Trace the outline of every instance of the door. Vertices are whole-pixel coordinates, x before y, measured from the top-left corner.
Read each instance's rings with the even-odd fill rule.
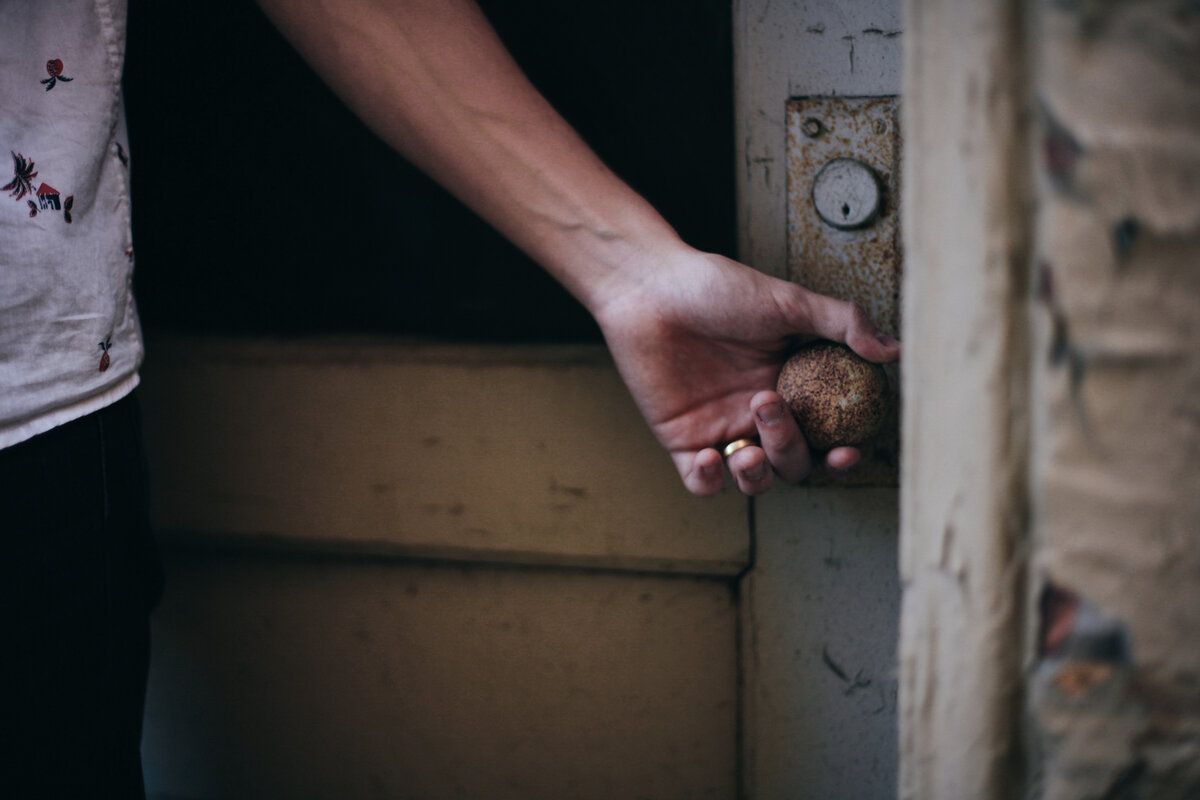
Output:
[[[745,796],[764,800],[805,797],[888,798],[896,796],[898,673],[896,659],[900,598],[897,558],[899,520],[895,441],[871,451],[856,478],[839,480],[815,478],[802,488],[779,489],[754,501],[754,567],[742,581],[743,660],[745,675],[743,752]],[[863,304],[885,331],[898,335],[900,262],[898,182],[900,137],[897,130],[904,33],[898,1],[785,3],[755,2],[736,3],[735,19],[740,252],[743,260],[763,270]],[[847,231],[832,229],[816,215],[811,195],[814,170],[836,156],[863,160],[883,179],[885,206],[869,226]]]

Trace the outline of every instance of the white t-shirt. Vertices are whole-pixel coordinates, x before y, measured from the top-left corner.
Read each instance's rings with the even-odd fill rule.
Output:
[[[121,89],[125,44],[125,0],[0,0],[0,447],[6,447],[101,408],[128,394],[136,385],[144,348],[132,294],[133,253],[130,220],[129,161]]]

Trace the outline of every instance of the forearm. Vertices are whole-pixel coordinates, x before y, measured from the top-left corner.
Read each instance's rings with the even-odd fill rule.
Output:
[[[473,1],[463,0],[259,0],[266,13],[348,105],[384,139],[531,255],[595,313],[617,289],[642,278],[637,273],[683,247],[672,229],[650,205],[613,174],[525,78]]]

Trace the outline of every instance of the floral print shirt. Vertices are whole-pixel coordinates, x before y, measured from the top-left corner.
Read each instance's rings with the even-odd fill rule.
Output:
[[[133,254],[130,219],[129,162],[121,89],[125,44],[125,0],[0,0],[0,447],[9,446],[110,404],[135,388],[144,349],[132,293]]]

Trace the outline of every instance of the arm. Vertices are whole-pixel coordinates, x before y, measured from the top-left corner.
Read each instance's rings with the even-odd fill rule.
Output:
[[[387,142],[448,189],[542,265],[591,311],[600,325],[624,379],[659,441],[669,450],[688,489],[699,494],[714,494],[724,484],[719,455],[712,446],[759,431],[764,447],[745,448],[730,459],[730,468],[742,490],[756,494],[771,485],[767,460],[786,480],[800,480],[812,466],[806,445],[786,413],[772,425],[755,414],[780,402],[770,390],[791,335],[811,333],[846,342],[869,360],[886,361],[898,357],[898,344],[878,337],[862,311],[686,246],[653,208],[609,170],[527,81],[472,0],[259,0],[269,17],[350,107]],[[828,455],[832,467],[849,467],[858,455],[847,448]]]

